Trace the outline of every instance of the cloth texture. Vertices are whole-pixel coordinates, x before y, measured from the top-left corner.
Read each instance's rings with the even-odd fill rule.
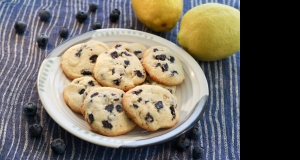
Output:
[[[166,33],[157,33],[145,27],[136,17],[131,6],[131,0],[0,0],[0,97],[0,160],[27,159],[31,160],[54,159],[60,160],[64,159],[89,160],[95,159],[128,160],[167,160],[176,155],[180,160],[192,159],[192,151],[195,146],[201,146],[204,150],[203,160],[240,160],[240,51],[229,57],[221,60],[210,62],[198,62],[208,80],[209,96],[204,113],[196,125],[200,127],[201,133],[198,140],[192,140],[189,148],[185,151],[179,151],[175,148],[174,139],[164,143],[148,147],[134,148],[111,148],[94,144],[83,140],[66,131],[61,127],[48,115],[39,98],[37,87],[37,80],[38,72],[43,61],[52,50],[66,40],[59,36],[59,29],[65,25],[69,30],[69,39],[92,30],[92,24],[97,21],[101,23],[103,28],[131,28],[160,36],[178,45],[176,38],[180,26],[178,22],[174,29]],[[240,10],[240,0],[184,0],[183,14],[193,7],[210,2],[215,2],[231,6]],[[76,12],[81,9],[87,11],[90,3],[98,3],[98,10],[94,13],[89,13],[88,18],[83,24],[78,23],[75,18]],[[56,154],[51,150],[50,143],[56,138],[63,138],[68,146],[63,154]],[[23,108],[24,104],[31,101],[36,103],[38,108],[36,115],[30,118],[24,115]],[[28,126],[37,122],[43,126],[42,137],[38,138],[30,137]],[[43,22],[39,20],[38,12],[43,8],[51,9],[52,19],[48,22]],[[27,22],[27,30],[23,35],[17,34],[14,29],[14,24],[17,20]],[[49,35],[49,40],[46,47],[37,47],[36,36],[42,33]],[[121,10],[120,20],[116,23],[109,22],[109,12],[116,8]]]

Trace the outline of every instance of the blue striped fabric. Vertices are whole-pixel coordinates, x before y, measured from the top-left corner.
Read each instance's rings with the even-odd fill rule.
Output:
[[[198,140],[191,141],[191,146],[184,152],[178,151],[174,146],[174,140],[153,146],[140,148],[110,148],[93,144],[80,139],[64,130],[48,115],[39,98],[37,87],[37,76],[40,65],[49,52],[64,41],[58,34],[61,27],[66,26],[70,31],[70,38],[92,30],[91,24],[97,21],[101,22],[103,28],[128,28],[132,26],[135,30],[143,31],[160,36],[177,44],[176,37],[179,30],[179,22],[172,31],[165,33],[157,33],[148,29],[138,21],[132,9],[130,0],[0,0],[0,99],[0,160],[27,159],[31,160],[52,159],[108,159],[117,160],[121,159],[128,160],[167,160],[174,155],[181,159],[192,159],[192,149],[196,146],[202,146],[204,150],[204,160],[240,160],[240,52],[222,60],[211,62],[198,62],[205,74],[209,84],[209,97],[204,115],[196,125],[200,127],[202,133]],[[240,9],[240,0],[184,0],[184,13],[195,6],[211,2],[216,2]],[[95,14],[89,13],[89,19],[83,24],[76,23],[75,14],[79,9],[88,10],[88,5],[93,2],[99,3],[99,8]],[[62,154],[54,154],[50,147],[51,140],[59,137],[64,139],[67,144],[66,151]],[[23,115],[22,108],[25,103],[30,101],[36,102],[38,106],[37,115],[31,118]],[[44,128],[42,138],[29,137],[28,126],[36,122],[40,123]],[[41,22],[38,17],[38,11],[45,7],[52,11],[52,18],[50,22]],[[39,48],[36,43],[36,36],[41,33],[49,34],[49,42],[46,48]],[[24,35],[16,34],[13,26],[15,21],[25,21],[28,26]],[[120,20],[115,24],[109,22],[109,12],[115,8],[121,9]]]

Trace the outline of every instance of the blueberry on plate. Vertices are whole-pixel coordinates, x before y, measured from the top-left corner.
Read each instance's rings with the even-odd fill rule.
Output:
[[[188,147],[189,149],[190,144],[190,140],[183,134],[177,138],[175,142],[175,145],[178,150],[183,151],[185,151]]]
[[[189,135],[191,139],[195,140],[199,139],[200,135],[201,135],[201,131],[199,127],[193,126],[195,127],[192,127],[189,131]]]
[[[89,10],[90,12],[94,12],[98,9],[98,5],[94,3],[90,3],[92,4],[89,4]]]
[[[195,146],[192,151],[192,154],[193,158],[197,159],[201,159],[203,157],[204,149],[203,148],[199,146]]]
[[[87,18],[88,16],[87,12],[83,10],[79,10],[76,14],[76,18],[79,23],[83,23]]]
[[[44,8],[40,10],[39,13],[40,20],[46,22],[44,21],[48,21],[51,17],[51,13],[49,9],[48,8]]]
[[[68,28],[64,27],[62,27],[61,29],[60,27],[59,34],[62,38],[64,38],[68,37],[69,32]]]
[[[66,148],[66,145],[63,139],[59,138],[55,139],[51,142],[51,147],[52,151],[54,151],[56,153],[60,154],[64,152]]]
[[[28,116],[32,116],[36,114],[37,110],[37,105],[36,104],[32,102],[30,102],[26,103],[23,107],[24,113]]]
[[[37,36],[37,42],[39,46],[45,46],[48,42],[49,37],[45,34],[41,34]]]
[[[43,127],[39,124],[33,124],[29,126],[29,131],[31,136],[34,137],[40,137],[43,131]]]
[[[115,9],[110,13],[109,17],[110,21],[114,23],[118,21],[119,19],[120,14],[120,10],[119,9]]]
[[[17,21],[16,23],[15,21],[14,27],[16,32],[19,33],[24,33],[26,31],[27,25],[25,22],[21,21]]]
[[[92,24],[92,28],[93,30],[100,29],[102,28],[102,24],[101,26],[100,22],[96,22]]]

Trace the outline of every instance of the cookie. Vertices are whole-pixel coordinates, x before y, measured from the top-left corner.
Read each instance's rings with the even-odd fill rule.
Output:
[[[141,62],[142,58],[143,52],[147,50],[148,48],[148,47],[140,43],[132,43],[120,42],[116,44],[110,46],[111,48],[120,49],[124,49],[135,54],[139,59]]]
[[[80,113],[81,115],[81,106],[83,103],[84,99],[88,93],[90,89],[94,88],[95,87],[101,87],[101,85],[92,77],[85,76],[85,77],[76,78],[68,84],[65,87],[63,91],[63,96],[65,103],[66,101],[67,106],[69,106],[71,110],[77,113]]]
[[[175,56],[171,51],[169,48],[162,46],[153,46],[148,49],[143,53],[142,64],[146,71],[153,80],[157,82],[165,85],[174,86],[181,84],[184,81],[185,77],[183,68],[180,59]]]
[[[153,85],[157,85],[166,89],[171,93],[174,95],[175,95],[176,87],[177,86],[170,86],[159,83],[155,81],[147,74],[145,81],[143,84]]]
[[[126,91],[134,87],[143,83],[146,77],[146,73],[144,68],[138,58],[132,53],[128,51],[119,49],[111,49],[111,50],[104,52],[100,54],[97,60],[93,71],[94,77],[100,84],[104,86],[117,88]]]
[[[85,99],[81,109],[84,113],[84,117],[86,121],[92,130],[102,135],[109,136],[116,136],[128,133],[136,127],[136,125],[126,114],[122,106],[122,99],[125,92],[119,89],[110,87],[99,87],[91,90]]]
[[[161,128],[171,128],[177,124],[179,120],[180,116],[178,109],[177,102],[177,97],[172,94],[167,90],[159,86],[153,85],[148,85],[144,85],[136,86],[125,93],[122,100],[123,107],[126,113],[137,125],[146,130],[151,131],[155,131]]]
[[[93,40],[91,40],[85,43],[81,43],[73,46],[67,49],[64,53],[61,58],[61,66],[64,73],[69,79],[73,80],[73,79],[85,76],[93,76],[92,72],[96,62],[97,58],[101,53],[110,49],[109,46],[102,42]]]

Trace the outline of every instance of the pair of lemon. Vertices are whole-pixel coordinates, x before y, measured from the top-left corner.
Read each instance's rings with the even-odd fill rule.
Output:
[[[192,8],[183,15],[180,24],[180,29],[177,35],[177,41],[184,49],[196,59],[202,61],[213,61],[226,58],[236,53],[240,50],[240,11],[230,6],[217,3],[205,3]],[[167,32],[173,29],[181,17],[183,6],[183,0],[131,0],[132,6],[136,16],[140,22],[150,29],[157,32]]]

